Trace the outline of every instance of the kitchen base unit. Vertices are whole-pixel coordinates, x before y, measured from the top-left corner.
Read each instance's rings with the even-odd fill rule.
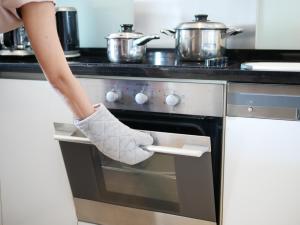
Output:
[[[264,85],[253,85],[249,84],[245,85],[231,84],[228,91],[228,116],[226,120],[225,153],[224,180],[223,225],[300,225],[300,152],[300,121],[298,121],[300,104],[300,86]]]
[[[52,88],[47,81],[40,81],[9,79],[0,79],[0,152],[0,175],[2,208],[2,221],[1,225],[77,225],[77,220],[73,204],[73,200],[58,143],[54,141],[52,137],[54,132],[53,125],[53,121],[70,122],[73,116],[62,100]],[[22,75],[26,77],[27,73]]]

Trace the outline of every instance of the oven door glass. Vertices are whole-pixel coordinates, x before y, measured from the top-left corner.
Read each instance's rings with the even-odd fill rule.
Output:
[[[219,163],[221,132],[221,120],[217,118],[207,118],[158,114],[140,113],[114,111],[115,115],[123,122],[132,128],[159,132],[163,135],[153,133],[158,144],[176,147],[179,142],[185,143],[185,136],[197,135],[197,139],[204,145],[209,144],[211,151],[205,153],[200,157],[155,153],[153,157],[139,164],[131,166],[114,161],[105,156],[92,145],[60,140],[60,144],[73,194],[75,198],[83,199],[140,209],[148,210],[215,222],[218,209],[219,181]],[[76,131],[73,136],[82,137]]]

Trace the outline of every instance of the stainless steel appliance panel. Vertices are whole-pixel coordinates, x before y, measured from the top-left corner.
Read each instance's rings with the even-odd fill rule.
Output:
[[[133,81],[105,79],[80,79],[80,81],[94,103],[102,102],[110,109],[132,110],[136,111],[153,112],[167,113],[191,115],[198,115],[220,117],[224,117],[224,85],[220,84],[195,83],[185,82],[171,82],[149,81]],[[135,101],[136,95],[140,93],[144,94],[148,97],[148,101],[144,104],[137,104]],[[106,99],[106,94],[111,91],[116,93],[120,97],[114,102],[108,102]],[[166,101],[168,96],[174,96],[178,97],[179,101],[175,106],[168,105]]]
[[[282,85],[260,84],[246,84],[230,83],[228,87],[228,96],[227,115],[235,117],[263,118],[275,119],[292,120],[300,120],[300,85]]]
[[[131,208],[121,206],[117,206],[105,203],[101,203],[93,201],[75,198],[74,200],[77,213],[79,220],[86,222],[95,223],[103,225],[139,225],[143,224],[152,225],[216,225],[216,223],[214,222],[207,221],[184,217],[162,213]]]

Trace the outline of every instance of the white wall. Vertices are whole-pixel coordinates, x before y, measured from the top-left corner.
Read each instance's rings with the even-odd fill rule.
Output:
[[[146,34],[157,33],[163,28],[174,28],[181,22],[193,20],[194,14],[204,13],[209,15],[210,19],[215,21],[222,22],[228,26],[240,27],[244,29],[244,33],[228,40],[228,48],[238,48],[251,49],[255,48],[274,49],[300,49],[300,15],[299,11],[300,5],[300,0],[202,0],[116,0],[112,1],[100,0],[57,0],[57,5],[66,5],[75,6],[78,10],[81,47],[106,47],[106,40],[104,39],[109,33],[118,32],[120,24],[127,23],[135,23],[135,29]],[[150,42],[149,47],[174,47],[174,40],[162,35],[161,40],[157,40]]]
[[[211,20],[222,22],[229,26],[241,27],[245,30],[244,34],[231,38],[228,42],[228,48],[254,48],[255,44],[256,0],[212,0],[208,1],[202,0],[116,0],[112,1],[100,0],[56,0],[58,6],[73,6],[77,8],[78,12],[80,36],[81,47],[106,47],[106,40],[104,39],[109,33],[118,32],[120,24],[127,23],[135,23],[135,29],[146,34],[155,33],[159,33],[161,28],[173,28],[181,22],[186,21],[192,21],[194,14],[202,13],[208,13]],[[162,36],[161,40],[151,42],[148,47],[167,47],[171,48],[175,45],[172,39]]]
[[[81,47],[106,47],[106,42],[105,38],[108,34],[119,31],[119,25],[126,23],[133,23],[133,19],[134,15],[133,11],[133,0],[115,0],[111,1],[103,0],[56,0],[57,6],[72,6],[76,7],[78,11],[78,15],[80,36],[80,43]]]
[[[255,47],[255,35],[256,13],[256,0],[134,0],[135,9],[134,7],[136,30],[146,34],[151,33],[158,33],[163,28],[175,28],[179,23],[193,20],[195,14],[208,14],[210,20],[221,22],[229,26],[243,28],[245,32],[243,34],[230,38],[228,42],[228,48],[242,48],[246,49]],[[162,36],[160,40],[151,42],[150,47],[174,47],[174,41],[169,38]]]
[[[256,48],[263,49],[300,49],[300,0],[259,0],[258,3],[257,31],[256,42]]]

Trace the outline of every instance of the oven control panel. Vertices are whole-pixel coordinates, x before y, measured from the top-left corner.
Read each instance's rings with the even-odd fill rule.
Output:
[[[80,81],[82,85],[94,103],[104,103],[108,109],[115,109],[141,111],[150,112],[171,113],[191,115],[197,115],[223,117],[224,115],[224,84],[203,83],[158,81],[106,79],[95,79],[81,78]]]

